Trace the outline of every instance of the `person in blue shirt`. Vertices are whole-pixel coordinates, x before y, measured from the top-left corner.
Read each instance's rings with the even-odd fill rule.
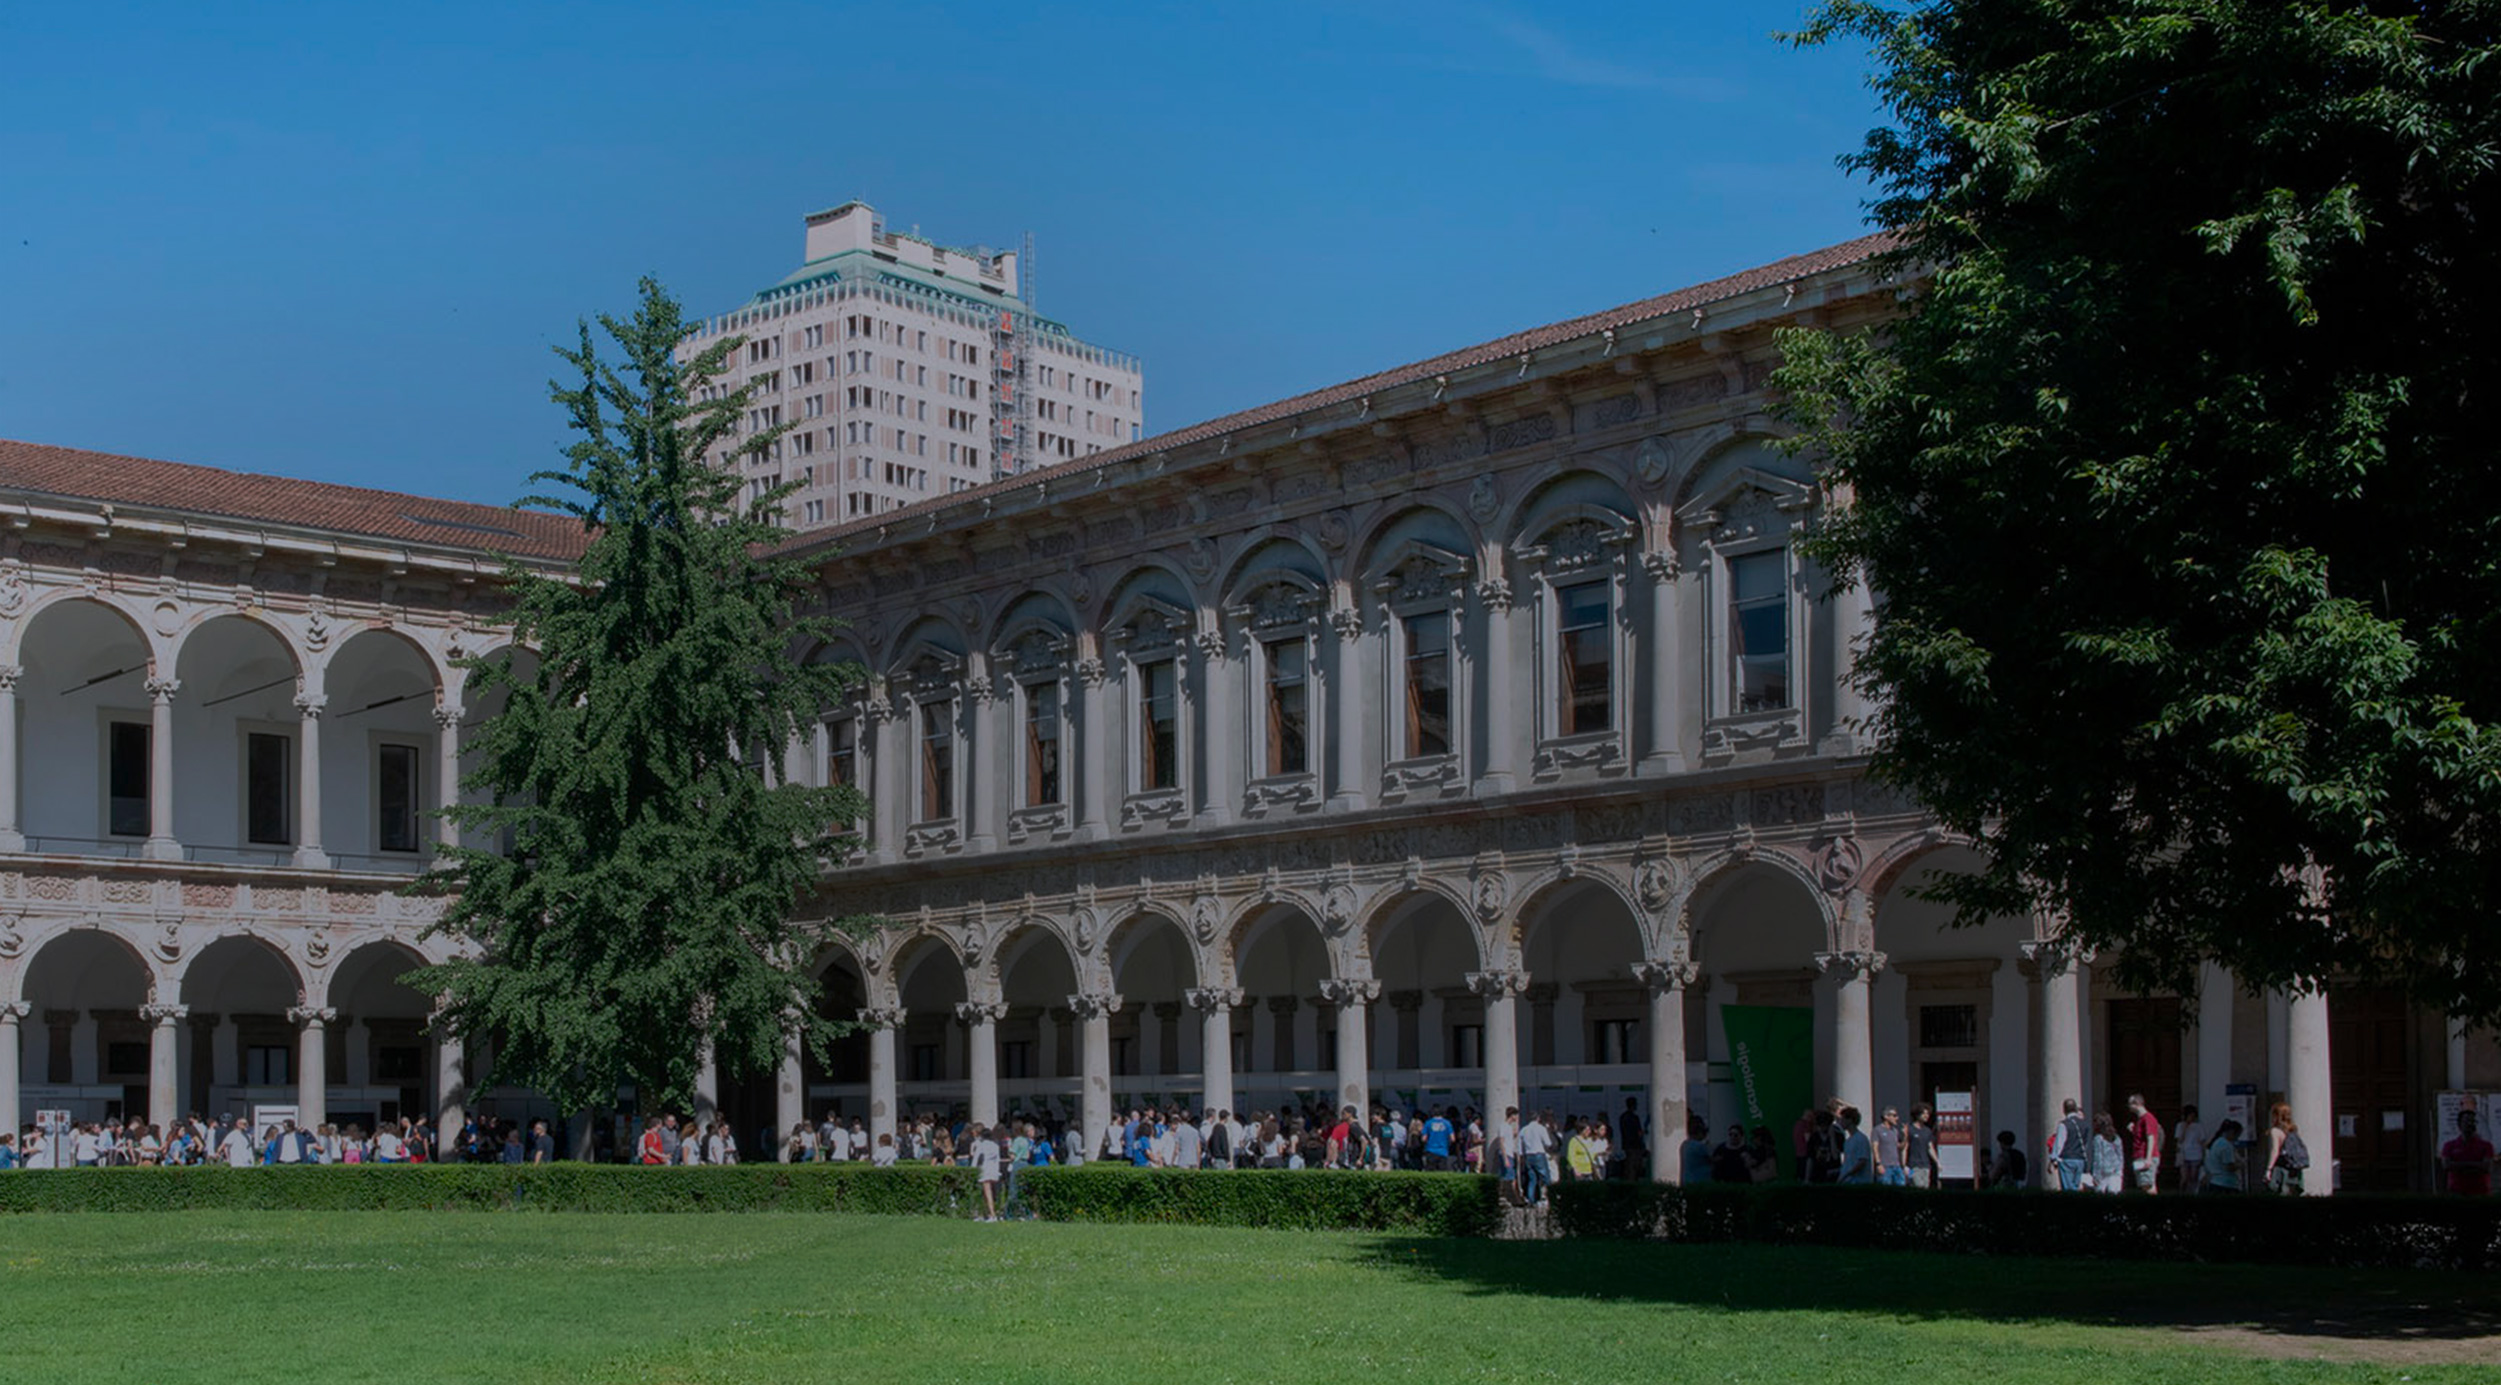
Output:
[[[1425,1167],[1433,1171],[1449,1171],[1452,1167],[1451,1158],[1457,1112],[1455,1106],[1442,1113],[1435,1114],[1425,1121],[1423,1128]]]
[[[1844,1106],[1840,1114],[1840,1121],[1844,1131],[1840,1169],[1836,1182],[1843,1184],[1871,1184],[1873,1180],[1872,1143],[1861,1127],[1863,1116],[1855,1106]]]
[[[1679,1151],[1681,1183],[1688,1185],[1712,1182],[1715,1175],[1715,1151],[1709,1141],[1709,1125],[1703,1117],[1697,1114],[1688,1116],[1687,1128],[1688,1133]]]

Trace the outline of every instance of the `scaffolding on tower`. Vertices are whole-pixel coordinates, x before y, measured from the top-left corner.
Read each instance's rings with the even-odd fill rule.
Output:
[[[1027,470],[1032,463],[1029,353],[1032,339],[1031,314],[1033,303],[1033,236],[1026,232],[1019,257],[1019,307],[1000,309],[992,330],[993,387],[992,392],[993,479],[1001,478]]]

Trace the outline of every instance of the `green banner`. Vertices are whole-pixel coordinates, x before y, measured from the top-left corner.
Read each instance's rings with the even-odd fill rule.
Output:
[[[1801,1007],[1725,1005],[1720,1009],[1731,1056],[1730,1069],[1748,1133],[1756,1126],[1769,1127],[1782,1169],[1792,1178],[1803,1177],[1797,1166],[1790,1128],[1813,1100],[1813,1056],[1812,1009]]]

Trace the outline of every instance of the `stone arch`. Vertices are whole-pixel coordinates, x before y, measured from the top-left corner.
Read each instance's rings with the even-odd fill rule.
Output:
[[[1393,924],[1404,920],[1402,911],[1411,910],[1427,895],[1447,905],[1467,925],[1472,947],[1481,955],[1483,940],[1475,923],[1474,905],[1467,892],[1429,873],[1412,882],[1404,883],[1376,894],[1346,933],[1348,960],[1359,965],[1347,969],[1347,974],[1368,976],[1380,942]]]
[[[1517,903],[1510,909],[1508,948],[1516,955],[1524,956],[1531,937],[1560,901],[1592,891],[1611,900],[1630,924],[1642,950],[1639,957],[1656,957],[1659,940],[1629,885],[1614,869],[1582,863],[1575,866],[1551,868],[1527,880],[1516,892]]]
[[[137,842],[153,831],[151,796],[113,778],[116,763],[152,787],[153,709],[149,683],[174,668],[168,651],[122,603],[80,591],[52,594],[18,622],[11,656],[17,664],[18,774],[22,786],[42,786],[42,792],[19,792],[20,828],[30,849],[47,851],[52,840],[71,850],[93,850],[97,841]]]
[[[1629,529],[1637,525],[1640,508],[1623,481],[1589,465],[1586,459],[1574,458],[1556,466],[1552,472],[1523,487],[1515,500],[1501,513],[1489,533],[1509,549],[1534,541],[1572,519],[1585,519]]]
[[[1246,990],[1264,988],[1267,993],[1316,993],[1316,981],[1334,978],[1339,972],[1338,959],[1317,912],[1298,900],[1281,897],[1275,901],[1255,900],[1239,911],[1221,939],[1214,970],[1228,985]],[[1262,974],[1273,968],[1245,968],[1255,953],[1264,955],[1281,944],[1285,952],[1281,974]]]
[[[1831,900],[1807,865],[1789,852],[1758,848],[1719,853],[1697,867],[1686,913],[1695,959],[1714,973],[1732,969],[1715,934],[1733,928],[1738,917],[1760,917],[1764,908],[1782,909],[1786,936],[1770,946],[1748,949],[1748,958],[1773,957],[1772,966],[1811,967],[1814,952],[1840,950],[1845,943],[1838,933],[1841,922]]]
[[[1296,912],[1313,921],[1327,941],[1327,929],[1316,922],[1322,917],[1319,905],[1302,892],[1278,887],[1236,902],[1222,915],[1215,936],[1208,948],[1210,985],[1238,984],[1237,969],[1242,950],[1254,929],[1264,929],[1269,923],[1268,915],[1283,909]]]
[[[1165,1078],[1199,1071],[1198,1024],[1183,1022],[1185,992],[1200,985],[1209,971],[1184,922],[1166,907],[1142,904],[1126,912],[1107,932],[1100,953],[1100,975],[1106,989],[1123,997],[1122,1008],[1110,1018],[1116,1076]]]
[[[1365,527],[1350,547],[1351,571],[1369,576],[1382,571],[1383,559],[1406,543],[1426,544],[1464,558],[1476,552],[1483,538],[1478,526],[1458,507],[1433,493],[1419,493],[1400,497],[1397,504],[1387,507]]]
[[[1300,585],[1325,591],[1331,582],[1332,566],[1311,540],[1286,526],[1275,526],[1270,532],[1253,537],[1234,557],[1214,590],[1223,594],[1226,604],[1232,604],[1266,581],[1285,576]]]
[[[1636,1034],[1647,1018],[1647,992],[1634,969],[1653,954],[1651,938],[1633,901],[1606,873],[1584,870],[1568,876],[1556,872],[1530,887],[1517,910],[1519,962],[1546,1000],[1526,1012],[1530,1058],[1539,1063],[1618,1065],[1648,1061]]]
[[[172,645],[152,632],[147,621],[115,594],[79,588],[49,590],[33,598],[23,612],[12,622],[13,630],[5,646],[6,658],[22,663],[27,644],[48,615],[63,607],[92,607],[117,619],[145,654],[150,667],[172,667]]]
[[[54,948],[64,946],[71,950],[96,949],[85,965],[90,967],[103,957],[126,960],[141,982],[136,1003],[145,1003],[175,990],[166,976],[152,963],[140,945],[118,929],[104,923],[81,920],[53,930],[30,942],[26,957],[12,970],[18,993],[6,999],[23,1000],[40,1009],[47,997],[37,994],[33,983],[50,968],[45,965],[46,953],[53,952],[53,966],[66,965]]]
[[[290,860],[297,844],[318,838],[318,825],[304,822],[299,762],[307,742],[302,721],[308,693],[317,695],[319,678],[285,628],[257,613],[230,610],[211,613],[189,625],[175,644],[173,668],[182,688],[170,707],[177,767],[173,783],[175,836],[192,848],[241,854],[225,857],[274,864]]]
[[[189,991],[195,980],[207,985],[226,979],[232,965],[222,969],[212,963],[204,973],[201,965],[215,953],[235,954],[239,949],[228,944],[245,945],[274,960],[282,973],[284,989],[292,998],[290,1004],[327,1005],[326,976],[309,970],[279,937],[264,927],[249,922],[224,925],[213,938],[188,952],[179,969],[168,977],[171,987],[180,992],[184,1003],[204,1006],[208,1003]]]
[[[1078,624],[1071,605],[1057,594],[1040,590],[1029,590],[1004,604],[990,624],[985,646],[993,650],[1005,652],[1030,635],[1039,634],[1050,640],[1072,643]]]
[[[429,959],[408,939],[376,932],[350,946],[329,971],[319,1004],[337,1011],[328,1024],[338,1059],[327,1067],[327,1083],[343,1090],[333,1093],[328,1107],[333,1123],[374,1128],[374,1122],[429,1113],[440,1106],[437,1036],[432,1032],[433,998],[402,979],[413,965],[424,965]]]
[[[1775,488],[1812,489],[1816,483],[1813,466],[1803,457],[1784,454],[1778,447],[1779,437],[1771,431],[1732,426],[1725,437],[1696,451],[1672,490],[1671,509],[1680,515],[1715,494],[1750,481],[1775,483]]]
[[[1895,838],[1867,863],[1851,884],[1872,900],[1889,893],[1904,874],[1916,867],[1923,858],[1958,846],[1978,851],[1978,843],[1963,835],[1932,826],[1921,831]]]
[[[178,677],[195,641],[213,628],[230,624],[249,626],[267,635],[284,653],[297,676],[309,676],[318,670],[319,660],[306,649],[297,634],[259,608],[204,608],[188,613],[182,626],[168,639],[168,650]]]
[[[342,665],[351,649],[381,639],[397,645],[413,656],[429,678],[432,689],[439,695],[446,682],[445,669],[435,650],[399,626],[378,622],[365,622],[346,631],[325,655],[318,656],[313,662],[312,670],[327,692],[332,670]]]
[[[1181,625],[1176,638],[1186,638],[1195,628],[1198,612],[1207,606],[1198,584],[1182,568],[1159,555],[1146,555],[1133,562],[1116,582],[1107,585],[1096,605],[1093,627],[1103,636],[1131,623],[1148,609],[1154,609]]]

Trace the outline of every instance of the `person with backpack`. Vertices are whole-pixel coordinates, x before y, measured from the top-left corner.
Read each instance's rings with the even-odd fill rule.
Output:
[[[2295,1123],[2288,1103],[2278,1102],[2271,1107],[2268,1137],[2268,1151],[2263,1173],[2263,1186],[2272,1194],[2299,1196],[2303,1193],[2305,1177],[2310,1161],[2306,1146]]]
[[[2068,1097],[2063,1104],[2063,1116],[2053,1132],[2049,1145],[2049,1157],[2056,1171],[2060,1190],[2073,1192],[2082,1188],[2089,1154],[2090,1128],[2081,1112],[2080,1101]]]

